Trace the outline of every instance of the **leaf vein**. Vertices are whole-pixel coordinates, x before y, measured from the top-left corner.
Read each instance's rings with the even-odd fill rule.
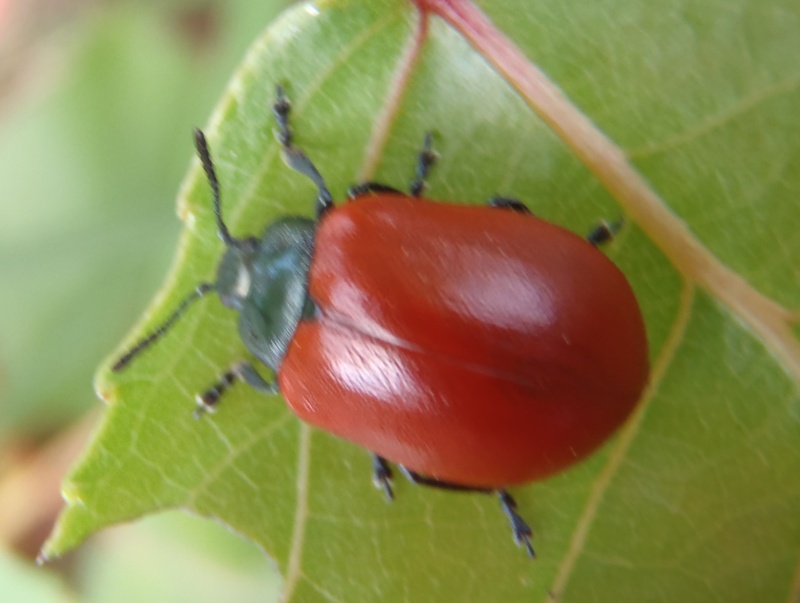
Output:
[[[628,452],[640,428],[657,389],[683,340],[691,317],[691,310],[695,294],[695,288],[690,282],[685,281],[680,296],[679,307],[668,336],[655,364],[651,376],[651,380],[638,406],[621,431],[610,452],[609,458],[595,480],[586,503],[579,517],[566,554],[561,562],[552,586],[548,591],[558,597],[563,595],[578,559],[582,554],[591,528],[604,495],[617,471],[625,460]]]

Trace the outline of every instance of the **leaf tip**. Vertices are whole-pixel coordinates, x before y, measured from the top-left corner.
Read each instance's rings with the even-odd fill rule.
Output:
[[[68,504],[62,510],[53,529],[37,555],[36,562],[40,566],[62,556],[82,543],[91,532],[91,529],[86,529],[85,522],[86,509],[76,496],[77,504],[70,502],[70,498],[64,491],[63,495]]]
[[[94,380],[94,390],[99,399],[108,405],[112,405],[119,397],[117,387],[108,362],[105,362],[100,368],[96,374]]]
[[[36,557],[35,562],[37,566],[41,567],[48,563],[51,559],[43,547],[39,552]]]

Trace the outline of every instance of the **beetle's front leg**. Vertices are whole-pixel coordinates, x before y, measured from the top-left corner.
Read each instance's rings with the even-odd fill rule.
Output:
[[[489,199],[488,204],[490,207],[509,210],[522,214],[533,215],[530,209],[521,201],[515,198],[495,196]]]
[[[278,128],[278,138],[282,147],[282,158],[288,166],[309,178],[318,188],[316,207],[317,218],[321,218],[324,213],[333,208],[333,198],[320,172],[302,150],[293,144],[293,134],[289,122],[289,117],[291,110],[291,104],[286,97],[282,86],[278,85],[276,89],[276,100],[273,106],[273,112]]]
[[[226,372],[221,375],[217,382],[203,393],[196,396],[198,406],[193,415],[197,419],[207,412],[214,412],[221,397],[236,381],[243,380],[258,392],[266,394],[278,394],[278,387],[276,382],[267,382],[248,361],[239,361],[231,366]]]

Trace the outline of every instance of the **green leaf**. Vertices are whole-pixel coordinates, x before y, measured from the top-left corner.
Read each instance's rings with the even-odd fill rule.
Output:
[[[602,451],[561,475],[514,492],[534,529],[539,560],[532,562],[512,546],[505,521],[494,500],[396,484],[397,500],[389,506],[369,483],[370,460],[362,450],[299,423],[280,401],[236,387],[215,415],[192,421],[193,398],[245,351],[236,331],[236,316],[211,298],[194,307],[167,336],[119,376],[100,370],[96,387],[110,405],[98,435],[65,484],[66,509],[44,553],[61,555],[99,528],[164,508],[181,507],[221,520],[272,554],[283,576],[285,601],[787,601],[800,594],[800,394],[800,350],[796,328],[800,298],[799,125],[800,6],[793,0],[684,3],[669,1],[653,6],[619,0],[583,3],[482,2],[487,18],[472,5],[455,0],[420,2],[425,11],[401,0],[335,1],[295,6],[261,36],[232,80],[207,129],[221,182],[225,217],[236,235],[258,235],[263,225],[285,213],[311,214],[314,192],[308,181],[281,165],[270,109],[276,82],[284,83],[293,102],[296,141],[317,164],[338,200],[351,182],[371,178],[406,187],[424,131],[434,129],[440,161],[429,180],[431,198],[481,202],[496,193],[522,198],[540,216],[581,232],[601,217],[628,216],[628,226],[607,251],[631,279],[646,317],[653,364],[652,383],[635,415]],[[161,322],[198,281],[213,279],[220,252],[207,184],[197,163],[193,164],[178,202],[186,224],[174,270],[142,323],[113,357]],[[534,63],[556,83],[572,104],[550,86]]]

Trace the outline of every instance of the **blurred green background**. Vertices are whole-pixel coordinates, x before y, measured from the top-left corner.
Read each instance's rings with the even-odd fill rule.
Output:
[[[180,229],[173,200],[193,153],[191,127],[202,126],[250,42],[289,2],[285,0],[172,0],[166,1],[0,0],[0,279],[0,597],[4,601],[219,601],[221,595],[236,601],[277,601],[278,575],[261,551],[215,524],[175,512],[105,532],[62,562],[38,569],[32,563],[60,508],[59,481],[88,437],[101,408],[92,391],[92,373],[102,358],[110,353],[139,316],[168,270]]]

